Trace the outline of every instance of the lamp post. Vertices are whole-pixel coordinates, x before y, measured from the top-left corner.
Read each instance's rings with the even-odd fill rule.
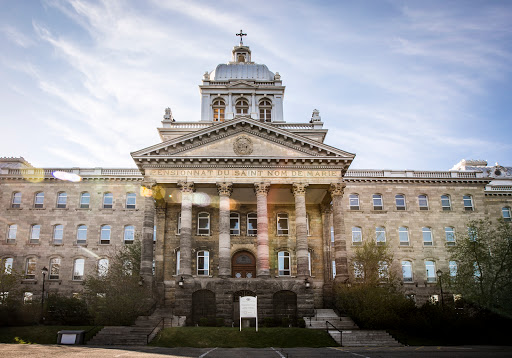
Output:
[[[43,277],[42,284],[42,288],[41,307],[41,317],[43,324],[44,322],[44,307],[45,289],[45,279],[47,272],[48,274],[48,270],[46,267],[42,267],[44,268],[41,270]]]
[[[436,274],[438,278],[440,287],[441,297],[441,304],[443,310],[444,308],[444,298],[442,284],[442,277],[443,273],[440,269],[436,271]]]

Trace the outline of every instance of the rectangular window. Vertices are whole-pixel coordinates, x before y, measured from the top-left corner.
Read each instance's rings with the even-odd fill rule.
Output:
[[[88,209],[90,206],[90,194],[87,192],[85,192],[81,194],[80,199],[80,208],[84,209]]]
[[[4,271],[6,274],[10,274],[12,272],[13,262],[13,258],[11,257],[9,257],[4,259]]]
[[[383,227],[377,227],[376,230],[376,239],[377,245],[383,245],[386,243],[386,239],[385,230]]]
[[[53,239],[53,244],[56,245],[61,245],[63,242],[63,225],[56,225],[54,226]]]
[[[107,258],[103,258],[103,259],[98,260],[98,276],[103,277],[107,275],[108,271],[109,264],[109,260]]]
[[[403,281],[406,282],[411,282],[413,281],[412,266],[411,262],[409,261],[402,261],[402,269]]]
[[[452,277],[456,277],[457,273],[457,262],[455,261],[449,261],[449,275]]]
[[[382,195],[378,194],[374,194],[372,198],[373,200],[373,209],[376,210],[383,210],[383,206]]]
[[[291,272],[290,267],[290,256],[289,252],[283,251],[282,251],[278,253],[278,266],[279,276],[290,276]]]
[[[433,243],[432,232],[430,228],[425,228],[425,226],[422,230],[423,242],[424,246],[433,246]]]
[[[177,222],[177,235],[180,235],[181,233],[181,212],[178,213]]]
[[[359,227],[353,227],[352,230],[352,245],[361,245],[362,243],[362,229]]]
[[[32,225],[31,230],[29,243],[39,243],[40,235],[40,225]]]
[[[113,194],[111,193],[105,193],[103,197],[103,208],[105,209],[109,209],[113,208]]]
[[[129,209],[135,209],[136,207],[136,194],[134,193],[128,193],[126,197],[126,208]]]
[[[230,213],[230,235],[240,235],[240,215],[237,213]]]
[[[38,192],[40,193],[36,193],[34,200],[34,208],[43,208],[44,202],[44,193],[42,192]]]
[[[445,227],[445,231],[446,245],[449,246],[454,246],[455,244],[455,239],[454,228],[452,227]]]
[[[360,210],[359,197],[357,194],[352,194],[350,195],[349,196],[349,202],[350,210]]]
[[[33,293],[31,292],[24,292],[23,301],[24,304],[27,304],[32,302],[33,298]]]
[[[425,261],[426,274],[427,282],[436,282],[437,280],[435,266],[435,262],[433,261]]]
[[[87,240],[87,226],[85,225],[79,225],[77,231],[77,244],[86,244]]]
[[[398,210],[402,210],[400,211],[406,210],[406,207],[405,196],[400,194],[395,196],[396,208]]]
[[[467,211],[472,211],[474,210],[473,205],[472,196],[470,195],[465,195],[464,197],[463,195],[464,210]]]
[[[210,235],[210,217],[209,213],[202,212],[204,213],[198,213],[198,235]]]
[[[408,228],[404,227],[400,227],[399,230],[399,240],[400,246],[409,246],[409,239]]]
[[[12,196],[11,208],[20,208],[21,206],[21,200],[22,196],[21,192],[14,192]]]
[[[67,193],[63,192],[59,192],[57,198],[57,208],[66,208],[67,204]]]
[[[504,207],[502,208],[502,212],[503,220],[507,222],[508,222],[512,221],[511,210],[509,207]]]
[[[437,304],[439,301],[439,296],[437,295],[430,295],[429,298],[429,302],[432,304]]]
[[[310,214],[306,213],[306,228],[307,236],[310,236],[310,228],[309,215]]]
[[[451,209],[451,203],[450,196],[448,195],[442,195],[441,198],[442,210],[445,211],[450,211]]]
[[[124,231],[124,243],[127,244],[132,244],[134,241],[134,227],[132,226],[125,226]]]
[[[332,268],[332,278],[335,279],[336,275],[336,265],[335,260],[332,260],[331,264]]]
[[[209,274],[209,252],[207,251],[199,251],[197,255],[197,275],[200,276],[208,276]]]
[[[34,258],[28,258],[26,261],[25,275],[25,279],[35,279],[36,271],[36,259]]]
[[[109,225],[105,225],[101,227],[100,240],[100,244],[110,244],[111,227]]]
[[[15,224],[11,224],[13,225],[9,225],[8,229],[7,242],[8,243],[13,243],[16,241],[17,229],[17,225]]]
[[[84,259],[76,259],[74,260],[73,273],[73,280],[83,280],[84,273],[85,261]]]
[[[180,250],[177,250],[176,253],[176,275],[179,275],[180,273],[180,258],[181,260]]]
[[[56,279],[54,280],[59,279],[59,275],[60,269],[61,259],[59,258],[54,258],[50,260],[50,262],[49,279],[51,280]]]
[[[288,235],[289,231],[288,222],[288,214],[284,213],[281,213],[277,214],[277,235]]]
[[[249,213],[247,216],[247,235],[249,236],[253,236],[257,235],[257,214],[255,213]]]
[[[419,209],[422,210],[427,210],[429,209],[428,204],[428,199],[426,195],[419,195],[418,198]]]

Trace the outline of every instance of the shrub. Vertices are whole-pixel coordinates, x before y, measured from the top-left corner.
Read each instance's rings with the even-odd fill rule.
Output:
[[[45,314],[45,320],[47,323],[64,325],[88,325],[90,322],[90,317],[87,306],[85,301],[77,298],[72,297],[70,298],[54,294],[49,296],[46,301]]]
[[[199,320],[199,326],[208,326],[209,321],[208,318],[204,317],[201,317]]]
[[[304,328],[306,327],[306,323],[304,319],[302,318],[301,317],[298,321],[298,327],[300,328]]]

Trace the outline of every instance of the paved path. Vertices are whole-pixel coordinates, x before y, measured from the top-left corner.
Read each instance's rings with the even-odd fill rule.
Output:
[[[268,358],[329,358],[333,357],[350,358],[404,358],[408,357],[431,358],[472,358],[489,357],[508,358],[512,357],[512,347],[480,346],[450,347],[412,347],[346,348],[342,347],[320,348],[266,348],[262,349],[248,348],[229,349],[225,348],[172,348],[150,347],[114,347],[110,348],[102,347],[77,346],[41,345],[30,345],[0,344],[0,357],[17,358],[33,357],[42,358],[134,358],[158,358],[162,357],[173,358],[193,357],[202,358]]]

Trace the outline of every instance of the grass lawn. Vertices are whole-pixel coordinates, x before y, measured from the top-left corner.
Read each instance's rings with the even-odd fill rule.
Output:
[[[336,342],[324,331],[306,329],[302,328],[260,328],[257,333],[254,328],[245,328],[240,333],[239,328],[223,327],[177,327],[163,329],[159,334],[150,344],[151,346],[174,347],[195,347],[199,348],[214,347],[232,348],[241,347],[261,348],[270,347],[279,347],[283,348],[298,347],[316,347],[337,346]]]
[[[86,332],[85,341],[91,338],[103,327],[96,327],[92,329],[95,326],[23,326],[19,327],[0,327],[0,343],[9,343],[32,344],[57,344],[57,332],[63,330],[85,330]]]

